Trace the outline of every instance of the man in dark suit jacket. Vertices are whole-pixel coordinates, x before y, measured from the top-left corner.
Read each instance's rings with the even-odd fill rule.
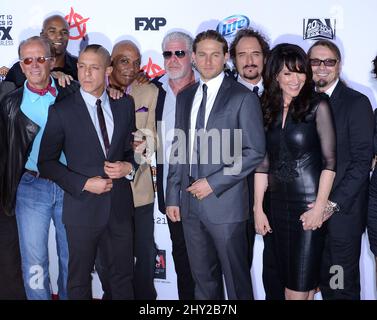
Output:
[[[69,39],[69,31],[70,29],[68,23],[63,16],[57,15],[53,15],[44,20],[40,36],[49,40],[54,50],[55,62],[52,71],[60,71],[76,80],[77,80],[77,57],[74,56],[67,52],[67,47]],[[27,79],[21,69],[20,63],[16,62],[9,70],[6,75],[5,80],[14,83],[17,87],[21,87]]]
[[[168,216],[173,222],[182,219],[189,258],[195,284],[195,299],[223,299],[222,273],[224,274],[228,299],[253,299],[248,256],[247,222],[249,214],[249,197],[247,185],[247,176],[263,159],[265,152],[265,140],[259,99],[246,88],[233,80],[224,76],[223,67],[228,57],[228,48],[226,40],[214,30],[208,30],[197,35],[193,45],[193,59],[201,77],[200,82],[187,88],[178,95],[176,107],[176,119],[177,139],[173,144],[168,177],[166,202]],[[225,155],[232,155],[231,159]]]
[[[111,72],[109,52],[100,45],[89,45],[81,52],[78,63],[78,72],[81,90],[50,109],[47,125],[42,139],[39,160],[40,174],[58,183],[65,191],[63,210],[63,222],[66,227],[69,249],[68,297],[72,299],[91,299],[91,276],[97,251],[109,271],[108,277],[112,299],[133,299],[133,229],[132,225],[133,205],[130,182],[127,178],[132,178],[136,164],[134,160],[132,146],[132,133],[135,129],[135,113],[133,101],[127,96],[115,101],[109,98],[105,90],[105,76]],[[66,167],[57,160],[62,150],[67,160]]]
[[[191,58],[193,38],[189,35],[180,31],[173,31],[165,36],[162,43],[165,73],[162,77],[154,79],[153,83],[158,87],[159,91],[156,108],[156,126],[159,140],[158,147],[156,151],[157,159],[157,190],[158,206],[161,213],[166,214],[165,200],[170,153],[172,141],[172,137],[168,133],[174,130],[176,107],[176,98],[178,93],[195,82],[195,74],[192,68]],[[169,219],[167,219],[172,245],[172,253],[175,269],[177,276],[177,283],[178,295],[180,300],[194,300],[195,296],[194,291],[195,286],[190,267],[183,230],[182,222],[173,222]]]
[[[314,43],[308,52],[313,72],[313,77],[318,91],[327,93],[330,97],[331,105],[335,120],[337,140],[337,165],[336,176],[330,198],[334,207],[340,211],[333,214],[327,223],[328,233],[325,245],[322,267],[322,278],[320,287],[323,299],[349,299],[356,300],[360,299],[360,280],[359,261],[361,249],[361,237],[365,229],[368,195],[369,175],[373,153],[373,117],[372,108],[368,98],[359,92],[347,87],[339,78],[340,73],[341,55],[339,49],[332,41],[321,40]]]

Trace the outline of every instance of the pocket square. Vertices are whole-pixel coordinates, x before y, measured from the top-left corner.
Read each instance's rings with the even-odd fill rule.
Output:
[[[140,107],[140,108],[135,111],[137,112],[148,112],[149,109],[147,108],[149,107],[144,106]]]

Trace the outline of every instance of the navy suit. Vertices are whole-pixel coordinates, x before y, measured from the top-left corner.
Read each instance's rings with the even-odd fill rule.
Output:
[[[136,168],[131,142],[132,138],[132,133],[135,129],[135,113],[133,101],[127,96],[117,100],[109,99],[114,121],[114,130],[107,159],[101,146],[98,136],[80,92],[77,92],[50,108],[48,120],[41,143],[38,166],[42,176],[46,177],[54,181],[65,190],[63,209],[63,222],[66,226],[69,249],[69,263],[68,294],[70,299],[91,299],[91,281],[90,274],[93,268],[98,246],[101,259],[111,266],[109,277],[113,299],[133,299],[132,281],[133,273],[133,229],[132,225],[133,203],[130,181],[125,178],[113,179],[113,187],[111,191],[99,195],[82,190],[88,178],[99,176],[105,177],[104,166],[105,159],[112,162],[119,161],[127,161],[133,163]],[[58,161],[61,150],[65,154],[67,161],[66,167]]]

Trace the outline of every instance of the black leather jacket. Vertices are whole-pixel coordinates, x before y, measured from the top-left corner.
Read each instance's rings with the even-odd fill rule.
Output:
[[[7,95],[0,103],[0,195],[0,211],[4,211],[5,215],[14,215],[16,192],[20,180],[35,137],[41,128],[28,118],[21,112],[20,108],[23,96],[24,86]],[[56,82],[58,93],[56,98],[56,102],[71,94],[79,89],[79,84],[72,81],[70,86],[62,87]]]

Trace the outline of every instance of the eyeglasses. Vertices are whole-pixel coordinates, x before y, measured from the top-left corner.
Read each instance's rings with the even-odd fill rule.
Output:
[[[322,62],[326,67],[334,67],[336,64],[338,60],[336,59],[327,59],[323,60],[319,59],[310,59],[310,65],[313,66],[320,66]]]
[[[184,58],[186,54],[187,53],[183,50],[178,50],[174,51],[164,51],[163,53],[163,57],[166,59],[170,59],[173,55],[173,53],[176,57],[180,58]]]
[[[48,60],[52,58],[53,57],[47,57],[42,56],[38,57],[27,57],[19,60],[22,62],[26,65],[30,65],[31,64],[36,60],[39,64],[43,64]]]

